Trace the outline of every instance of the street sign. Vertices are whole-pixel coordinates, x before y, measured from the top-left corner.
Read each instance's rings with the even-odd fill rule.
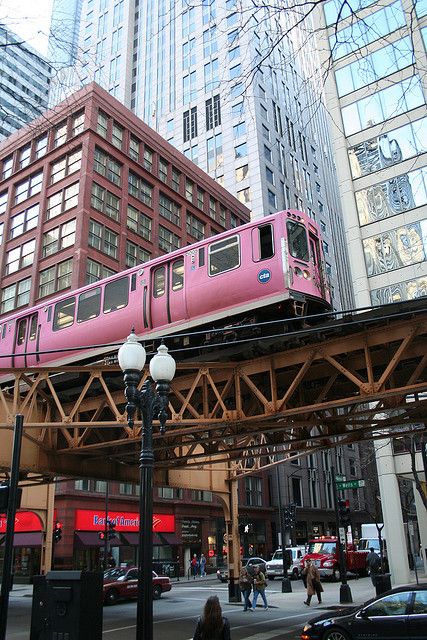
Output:
[[[339,527],[339,537],[341,544],[345,545],[346,543],[346,537],[345,528],[343,527]]]
[[[335,481],[337,482],[341,482],[346,480],[346,477],[343,475],[336,475],[335,477]]]
[[[363,480],[351,480],[349,481],[337,481],[336,483],[338,491],[339,490],[351,489],[355,489],[360,488],[365,486],[365,481]]]

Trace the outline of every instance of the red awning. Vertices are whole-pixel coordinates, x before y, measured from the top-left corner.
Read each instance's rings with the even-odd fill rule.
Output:
[[[153,532],[153,546],[159,546],[176,545],[181,544],[175,533],[161,533]],[[137,546],[138,544],[139,534],[134,532],[125,532],[120,535],[126,540],[128,545],[133,546]]]
[[[75,531],[75,542],[76,546],[85,546],[104,547],[104,540],[100,540],[99,537],[98,532],[88,531]],[[119,537],[115,536],[115,537],[108,541],[110,547],[113,546],[121,546],[123,543]]]
[[[36,532],[22,532],[14,533],[13,542],[13,547],[37,547],[42,545],[43,534],[40,530]],[[0,544],[4,546],[5,535],[0,536]]]

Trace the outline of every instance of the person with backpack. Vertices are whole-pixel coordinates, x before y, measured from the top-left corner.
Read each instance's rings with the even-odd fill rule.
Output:
[[[366,558],[366,565],[368,569],[371,579],[373,586],[376,586],[376,577],[381,571],[381,560],[379,556],[375,551],[373,547],[371,547],[368,554]]]

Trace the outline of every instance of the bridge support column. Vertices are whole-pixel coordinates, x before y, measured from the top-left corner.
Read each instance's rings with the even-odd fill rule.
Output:
[[[230,481],[230,519],[227,523],[228,537],[229,578],[229,602],[241,602],[241,597],[239,585],[240,565],[240,538],[238,528],[238,483],[237,478],[235,475]]]
[[[414,492],[416,511],[417,515],[418,527],[420,538],[421,554],[424,565],[424,573],[427,573],[427,511],[416,487],[414,485]],[[414,551],[418,554],[418,548]]]
[[[410,578],[406,538],[403,522],[400,495],[398,481],[395,469],[391,439],[375,440],[376,463],[378,475],[385,534],[387,545],[388,560],[391,573],[392,583],[397,585],[409,583]]]

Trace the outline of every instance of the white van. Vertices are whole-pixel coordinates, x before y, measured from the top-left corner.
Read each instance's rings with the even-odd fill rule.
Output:
[[[301,565],[301,558],[305,555],[306,551],[304,546],[298,546],[296,547],[287,547],[286,551],[292,554],[292,563],[288,571],[288,575],[290,578],[297,579],[300,577]],[[274,552],[272,559],[266,563],[266,572],[268,579],[273,579],[276,577],[283,577],[283,560],[282,549],[279,549]]]

